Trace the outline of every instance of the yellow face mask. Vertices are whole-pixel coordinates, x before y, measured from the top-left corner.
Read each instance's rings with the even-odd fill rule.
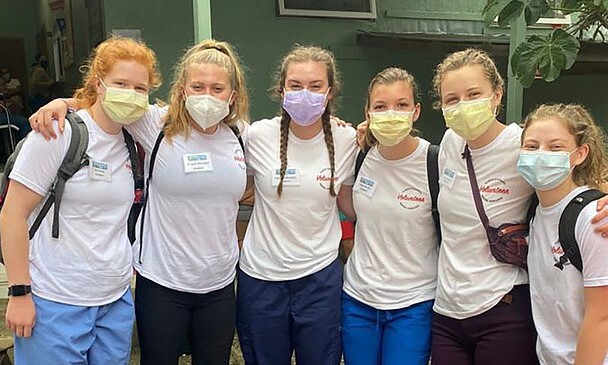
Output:
[[[371,132],[381,145],[388,146],[394,146],[406,138],[410,133],[412,128],[414,111],[407,112],[401,111],[388,110],[386,111],[370,113],[370,123],[369,128]]]
[[[106,113],[114,122],[127,125],[132,123],[140,119],[144,115],[147,110],[149,105],[148,98],[148,94],[143,94],[131,89],[124,89],[111,87],[107,87],[100,79],[102,85],[106,88],[105,97],[101,104]]]
[[[456,105],[448,107],[442,109],[445,121],[447,127],[452,129],[457,134],[466,140],[475,140],[487,131],[493,121],[495,116],[492,110],[492,97],[488,98],[460,102]]]

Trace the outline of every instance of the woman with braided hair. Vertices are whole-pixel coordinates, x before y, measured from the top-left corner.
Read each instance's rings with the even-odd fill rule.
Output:
[[[340,88],[334,57],[329,51],[316,47],[296,46],[283,58],[273,91],[282,101],[281,115],[272,119],[258,121],[249,128],[246,144],[247,165],[255,183],[256,202],[248,229],[245,235],[238,274],[237,303],[237,328],[246,364],[289,364],[294,349],[297,363],[303,365],[339,364],[341,355],[340,308],[342,269],[338,260],[338,250],[341,234],[337,203],[352,193],[356,146],[354,129],[339,127],[330,118],[331,108],[339,94]]]

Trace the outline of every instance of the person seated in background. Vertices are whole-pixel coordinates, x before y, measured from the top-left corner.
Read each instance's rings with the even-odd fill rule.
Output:
[[[35,60],[30,71],[29,80],[29,93],[27,97],[27,105],[30,111],[32,112],[37,110],[51,100],[50,93],[50,87],[56,83],[49,75],[47,71],[48,67],[48,62],[44,56],[37,54]]]
[[[13,141],[15,144],[20,140],[24,138],[31,130],[30,124],[25,116],[19,115],[14,114],[10,111],[7,100],[5,100],[6,96],[0,91],[0,129],[9,123],[7,123],[9,120],[11,125],[18,127],[18,130],[14,129],[12,130],[14,138]]]
[[[0,91],[4,94],[6,102],[6,106],[12,114],[23,115],[23,111],[24,107],[23,100],[21,94],[22,90],[20,81],[17,79],[12,77],[10,70],[6,67],[2,67],[0,70]]]

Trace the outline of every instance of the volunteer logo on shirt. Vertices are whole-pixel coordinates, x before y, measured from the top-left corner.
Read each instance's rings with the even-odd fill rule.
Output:
[[[564,251],[559,241],[555,241],[551,246],[552,256],[553,254],[554,263],[556,263],[561,262],[563,266],[564,265],[569,265],[570,263],[566,256]]]
[[[125,162],[124,166],[129,172],[131,176],[133,172],[132,171],[132,166],[130,162],[128,161],[129,162]]]
[[[479,189],[481,197],[487,202],[496,202],[502,200],[506,196],[511,195],[511,191],[504,180],[499,178],[493,178],[481,184]]]
[[[332,181],[331,174],[331,169],[329,168],[323,168],[315,177],[316,180],[323,189],[328,190],[329,190],[331,179]],[[339,177],[335,176],[334,175],[333,181],[334,179],[334,184],[336,184]]]
[[[245,160],[243,152],[239,147],[236,147],[234,153],[234,159],[235,161],[242,170],[245,170],[246,166],[245,164]]]
[[[405,209],[410,210],[417,209],[422,204],[426,201],[426,198],[420,190],[416,188],[406,188],[397,195],[397,200],[401,206]]]

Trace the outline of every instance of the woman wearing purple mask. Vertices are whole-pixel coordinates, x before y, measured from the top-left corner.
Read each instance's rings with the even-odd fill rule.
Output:
[[[237,310],[237,328],[246,364],[289,364],[294,350],[298,364],[308,365],[339,364],[341,355],[340,314],[340,297],[342,282],[342,269],[338,260],[338,247],[341,235],[338,206],[342,198],[351,194],[352,190],[356,146],[354,129],[339,127],[330,120],[331,106],[339,94],[340,88],[334,58],[330,52],[317,47],[305,47],[297,46],[283,59],[274,92],[282,99],[282,116],[253,123],[249,130],[246,145],[248,167],[255,183],[256,202],[243,244],[238,275]]]

